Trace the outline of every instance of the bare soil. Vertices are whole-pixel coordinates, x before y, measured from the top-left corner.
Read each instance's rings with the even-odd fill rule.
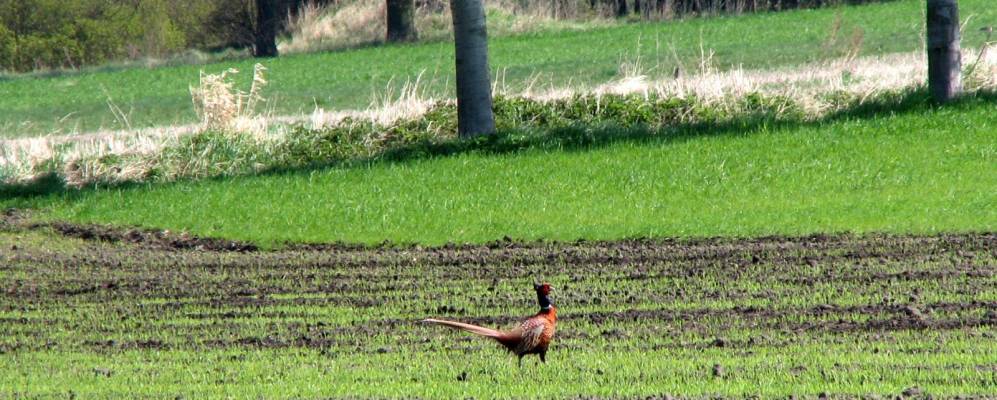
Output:
[[[810,335],[880,335],[903,331],[957,331],[997,325],[997,302],[980,295],[997,285],[997,234],[991,232],[918,236],[866,235],[823,235],[737,239],[640,239],[606,242],[528,243],[505,240],[487,244],[428,247],[405,245],[360,246],[345,244],[296,245],[275,251],[261,251],[251,244],[158,231],[60,223],[30,224],[15,212],[7,212],[0,224],[0,233],[49,232],[54,242],[74,243],[72,250],[50,251],[44,243],[0,243],[0,312],[16,316],[0,318],[0,331],[12,332],[0,340],[0,353],[55,348],[89,349],[100,352],[139,348],[300,347],[336,351],[391,352],[399,346],[426,346],[419,318],[441,316],[491,326],[506,326],[531,309],[533,301],[525,285],[540,278],[554,283],[563,327],[558,334],[563,347],[584,347],[588,338],[646,338],[634,346],[749,349],[755,346],[780,346]],[[386,345],[370,345],[369,338],[401,327],[412,330]],[[747,336],[727,338],[716,332],[753,331]],[[452,301],[457,298],[476,307],[474,315]],[[667,339],[677,333],[692,334],[695,340]],[[481,345],[461,337],[454,347]]]

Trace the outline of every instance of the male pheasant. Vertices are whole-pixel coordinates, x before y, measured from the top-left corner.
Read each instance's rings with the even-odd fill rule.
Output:
[[[424,322],[437,324],[466,331],[474,334],[494,339],[519,357],[519,364],[521,368],[523,356],[536,353],[544,364],[546,353],[554,335],[557,317],[557,310],[549,298],[551,286],[546,283],[534,285],[540,308],[539,312],[521,322],[519,326],[509,331],[502,331],[459,322],[435,319],[425,319]]]

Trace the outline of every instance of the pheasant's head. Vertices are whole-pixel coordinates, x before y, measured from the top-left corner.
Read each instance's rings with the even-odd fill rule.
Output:
[[[534,287],[538,294],[546,295],[550,295],[551,287],[549,283],[543,283],[541,284],[534,284]]]
[[[551,286],[547,283],[543,283],[541,284],[535,284],[534,287],[537,294],[538,302],[542,310],[549,310],[553,305],[553,304],[548,297],[551,291]]]

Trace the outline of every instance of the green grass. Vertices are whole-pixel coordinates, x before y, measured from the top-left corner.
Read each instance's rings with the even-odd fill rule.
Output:
[[[248,398],[406,397],[443,398],[465,397],[488,398],[569,398],[582,396],[642,398],[652,393],[680,393],[688,397],[723,396],[738,398],[745,396],[782,397],[795,392],[815,398],[818,393],[858,396],[869,393],[898,394],[922,381],[953,382],[949,384],[932,384],[930,394],[947,398],[968,393],[985,394],[990,375],[964,365],[993,361],[982,352],[997,350],[990,345],[962,340],[946,344],[944,350],[912,355],[868,356],[869,348],[856,348],[855,342],[818,348],[808,346],[759,351],[730,357],[722,351],[645,351],[629,353],[590,354],[585,356],[557,355],[545,369],[531,365],[520,370],[496,348],[473,353],[413,354],[331,358],[315,350],[241,350],[225,352],[160,351],[134,351],[123,354],[96,356],[88,354],[36,354],[13,358],[13,370],[21,370],[28,376],[4,382],[17,393],[67,394],[71,392],[94,396],[131,397],[153,397],[176,393],[196,393],[199,398],[243,397]],[[712,378],[709,371],[718,359],[741,370],[729,379]],[[896,334],[895,340],[921,345],[943,339]],[[112,365],[119,376],[108,378],[93,372],[94,365]],[[791,366],[818,365],[799,375],[789,372]],[[471,370],[468,382],[458,382],[455,377]],[[833,368],[835,364],[849,363],[846,371]],[[26,382],[39,376],[49,377],[41,382]],[[397,379],[400,375],[408,379],[407,383]],[[498,387],[507,394],[495,393]],[[960,367],[946,371],[952,364]],[[56,365],[52,372],[46,365]]]
[[[45,233],[0,227],[0,246],[7,261],[0,270],[0,327],[0,397],[156,398],[326,398],[330,397],[511,398],[640,397],[667,394],[685,397],[762,397],[871,395],[892,397],[915,385],[933,398],[990,394],[997,390],[993,310],[997,297],[993,235],[946,235],[934,237],[838,237],[685,243],[681,241],[565,245],[535,244],[525,247],[291,251],[244,254],[170,250],[63,239],[49,233],[46,242],[20,240]],[[431,315],[505,328],[536,309],[529,283],[540,276],[553,284],[560,323],[545,366],[531,356],[517,369],[515,358],[480,338],[416,322]],[[910,306],[924,315],[917,323],[904,311]],[[715,377],[714,365],[721,365],[724,371]]]
[[[352,167],[310,169],[248,177],[84,190],[0,200],[0,206],[45,208],[44,218],[165,228],[206,236],[245,240],[272,247],[283,242],[415,242],[428,244],[492,241],[506,236],[529,240],[613,239],[648,236],[745,236],[826,232],[869,232],[922,233],[956,231],[993,231],[997,225],[997,151],[992,102],[981,96],[942,109],[925,105],[860,117],[856,114],[813,124],[770,123],[742,124],[698,130],[680,127],[648,132],[601,126],[565,128],[538,136],[535,142],[511,149],[486,144],[472,145],[449,156],[421,156],[371,162]]]
[[[492,39],[490,46],[493,71],[500,71],[513,89],[539,74],[539,83],[583,85],[603,82],[617,76],[621,59],[636,59],[638,55],[650,76],[669,75],[678,58],[688,69],[699,64],[701,45],[716,52],[713,60],[722,66],[740,65],[750,69],[795,64],[844,55],[855,29],[863,31],[862,54],[876,54],[917,50],[922,47],[923,1],[911,0],[856,7],[797,11],[722,18],[695,19],[654,24],[636,24],[577,32],[550,32]],[[194,118],[187,87],[197,82],[200,69],[212,73],[233,67],[249,75],[254,59],[203,65],[89,72],[44,78],[7,78],[0,80],[0,137],[8,138],[51,132],[125,127],[109,112],[108,98],[127,115],[128,123],[134,127],[192,122]],[[261,62],[269,68],[271,106],[277,114],[309,112],[316,106],[327,108],[354,108],[368,105],[372,93],[383,93],[392,79],[396,85],[425,71],[424,88],[431,94],[449,94],[453,65],[452,43],[440,42],[291,56]],[[964,47],[979,46],[985,38],[977,29],[981,26],[997,25],[997,13],[988,0],[964,0],[959,3],[964,20],[970,21],[964,36]],[[829,40],[838,15],[842,24],[835,41]],[[250,77],[242,76],[243,84],[248,86]]]

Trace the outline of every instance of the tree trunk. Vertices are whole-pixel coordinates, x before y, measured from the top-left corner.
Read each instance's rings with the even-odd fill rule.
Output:
[[[278,54],[276,43],[276,37],[280,22],[280,15],[279,10],[280,0],[256,0],[256,20],[254,55],[256,57],[276,57]]]
[[[957,0],[927,0],[927,44],[929,88],[934,98],[939,102],[947,102],[957,97],[962,90],[961,71],[960,31]]]
[[[616,16],[619,17],[625,17],[628,13],[628,9],[627,0],[617,0],[617,11]]]
[[[642,13],[642,9],[641,0],[634,0],[633,13],[636,14],[640,15]]]
[[[413,41],[417,39],[417,31],[415,25],[415,0],[387,0],[387,31],[386,38],[388,42],[394,42]]]
[[[655,12],[659,14],[659,16],[666,16],[670,15],[671,3],[666,0],[657,0],[655,6]]]
[[[496,133],[492,108],[491,85],[488,62],[487,36],[484,9],[481,0],[451,0],[450,4],[454,27],[456,70],[456,80],[459,136],[465,138]]]

